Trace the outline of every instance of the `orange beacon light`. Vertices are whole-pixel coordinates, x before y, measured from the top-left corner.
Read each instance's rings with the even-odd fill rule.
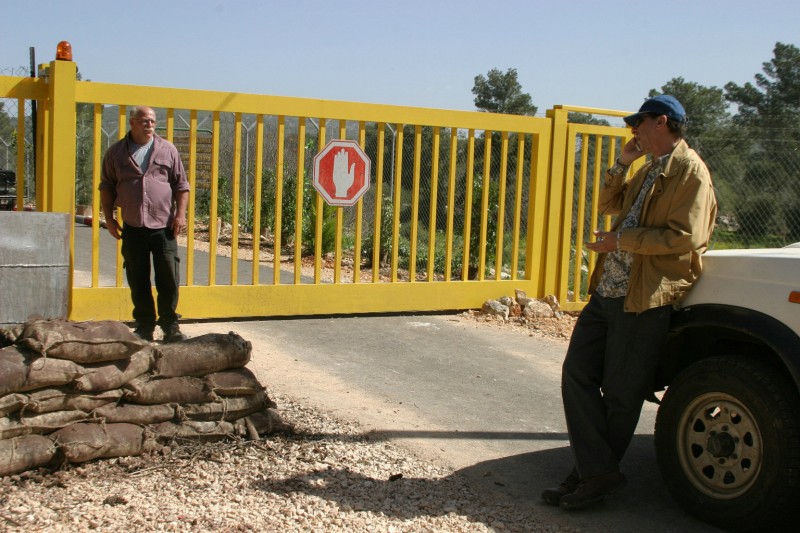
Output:
[[[55,60],[73,61],[73,57],[71,44],[67,41],[60,41],[57,46]]]

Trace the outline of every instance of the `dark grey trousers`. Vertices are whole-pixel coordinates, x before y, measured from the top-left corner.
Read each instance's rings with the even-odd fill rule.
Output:
[[[639,419],[644,399],[651,393],[660,350],[667,336],[672,307],[666,306],[651,309],[639,314],[623,311],[624,298],[606,298],[595,294],[581,313],[574,329],[562,370],[562,396],[571,447],[577,471],[582,479],[617,471],[621,460],[630,443]]]
[[[133,305],[133,317],[139,327],[152,330],[156,323],[156,302],[153,301],[151,279],[151,258],[157,294],[158,322],[163,328],[178,321],[177,309],[180,278],[179,260],[177,243],[170,229],[153,229],[124,226],[122,233],[122,252],[127,280],[130,288]]]

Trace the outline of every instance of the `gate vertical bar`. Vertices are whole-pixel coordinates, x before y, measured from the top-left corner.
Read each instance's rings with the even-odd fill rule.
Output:
[[[305,153],[306,117],[298,117],[297,163],[296,176],[295,217],[294,258],[294,285],[300,284],[301,277],[302,227],[303,205],[304,179]]]
[[[383,188],[384,162],[385,132],[386,127],[384,123],[377,123],[377,145],[376,150],[377,158],[375,172],[375,199],[373,233],[372,268],[372,282],[377,283],[380,278],[380,252],[382,244],[381,228],[383,223],[382,218]]]
[[[465,190],[464,213],[462,270],[461,277],[462,281],[467,281],[469,278],[470,248],[471,225],[474,167],[475,145],[475,129],[469,129],[468,140],[467,169],[465,179]]]
[[[216,285],[216,260],[217,256],[218,232],[217,222],[218,214],[219,188],[219,171],[220,123],[220,113],[216,110],[212,115],[212,154],[209,219],[208,223],[209,245],[209,252],[208,285],[212,286]]]
[[[393,187],[393,202],[392,206],[393,214],[392,239],[391,281],[395,284],[398,280],[399,247],[401,190],[402,174],[402,153],[404,133],[404,124],[396,124],[396,144],[395,153],[398,154],[395,159]]]
[[[99,284],[99,270],[100,266],[99,259],[100,230],[99,226],[100,212],[100,197],[98,189],[100,183],[101,173],[101,167],[103,154],[101,142],[102,126],[102,118],[103,108],[102,104],[95,104],[93,111],[93,161],[92,184],[92,211],[93,215],[92,226],[92,248],[91,271],[91,287],[97,287]]]
[[[334,284],[340,283],[342,255],[343,223],[343,219],[344,207],[335,207],[336,211],[335,217],[335,234],[334,259]],[[344,140],[346,137],[346,121],[343,119],[339,119],[339,129],[338,138]]]
[[[422,125],[416,125],[414,136],[414,153],[412,181],[411,217],[409,257],[409,263],[408,267],[409,277],[409,282],[416,282],[416,276],[417,248],[418,226],[419,200],[419,188],[420,180]]]
[[[324,208],[322,195],[315,190],[313,194],[316,216],[314,250],[315,250],[314,263],[314,283],[319,284],[321,280],[322,244],[322,237],[324,218]],[[326,143],[326,119],[319,117],[318,135],[317,154],[323,149]]]
[[[451,281],[452,260],[454,223],[455,187],[457,163],[458,141],[457,128],[450,128],[450,145],[448,181],[448,192],[446,213],[445,256],[445,271],[444,278],[445,282]]]
[[[489,217],[489,195],[491,184],[491,167],[492,145],[492,131],[486,130],[484,133],[484,162],[481,185],[481,203],[480,222],[478,246],[478,280],[483,281],[485,277],[486,263],[486,252]]]
[[[434,281],[434,273],[436,249],[436,221],[438,202],[438,185],[439,171],[440,149],[440,140],[441,128],[437,126],[433,130],[433,145],[431,162],[430,193],[429,201],[430,205],[429,215],[428,250],[427,281],[431,282]]]
[[[253,171],[253,257],[252,272],[253,285],[258,285],[258,275],[261,270],[261,197],[262,178],[261,176],[264,166],[264,115],[259,114],[256,118],[256,144],[255,163]],[[275,250],[280,250],[280,241],[276,239],[274,242],[275,246]],[[275,253],[280,261],[280,252]],[[276,211],[276,220],[278,220]]]
[[[524,173],[525,137],[523,133],[517,133],[517,158],[514,207],[512,230],[511,273],[511,280],[518,280],[519,243],[521,219],[522,193],[522,184]],[[530,197],[529,202],[534,201]]]
[[[501,135],[501,146],[500,169],[499,188],[497,218],[497,234],[496,245],[495,268],[495,280],[500,280],[502,271],[504,246],[505,207],[507,179],[508,151],[508,143],[509,139],[507,131],[503,131]]]
[[[252,259],[252,285],[259,285],[260,261],[260,239],[261,231],[262,187],[263,155],[264,123],[263,115],[259,114],[256,118],[255,153],[254,174],[253,205],[253,226],[252,249],[253,254]],[[278,236],[274,241],[277,258],[280,258],[280,240]],[[276,211],[276,225],[281,222],[278,217],[280,213]]]
[[[357,201],[356,208],[355,235],[354,241],[353,262],[353,283],[360,283],[361,271],[360,272],[361,264],[362,232],[363,218],[363,196]],[[359,121],[358,139],[359,145],[365,151],[366,140],[365,121]],[[368,182],[372,177],[368,175],[364,177]]]
[[[191,287],[194,283],[194,244],[196,220],[196,213],[195,206],[197,183],[197,114],[197,110],[191,110],[189,124],[189,159],[188,178],[190,186],[189,199],[187,209],[187,238],[186,285]]]
[[[239,232],[240,192],[241,168],[242,132],[242,114],[238,111],[234,116],[233,162],[232,177],[232,212],[231,225],[232,229],[231,242],[230,275],[230,285],[238,285],[238,264]]]

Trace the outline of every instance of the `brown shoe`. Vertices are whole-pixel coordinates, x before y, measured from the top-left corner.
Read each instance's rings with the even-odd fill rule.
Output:
[[[613,472],[606,474],[586,478],[580,481],[575,491],[562,497],[559,503],[560,507],[566,510],[571,510],[582,509],[603,501],[604,497],[618,491],[626,484],[627,480],[623,474],[619,472]]]
[[[550,505],[557,506],[560,504],[562,497],[572,493],[576,490],[579,484],[579,478],[577,473],[574,469],[563,482],[558,487],[545,489],[541,494],[541,499],[546,503]]]

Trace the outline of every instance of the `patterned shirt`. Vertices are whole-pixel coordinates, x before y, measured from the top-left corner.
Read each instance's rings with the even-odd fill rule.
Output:
[[[603,264],[604,270],[596,290],[602,296],[608,298],[624,297],[627,293],[633,256],[634,253],[622,250],[615,250],[607,253]],[[637,197],[619,228],[620,231],[625,229],[638,227],[645,197],[652,187],[657,176],[662,173],[670,154],[666,154],[655,160],[644,181]]]

